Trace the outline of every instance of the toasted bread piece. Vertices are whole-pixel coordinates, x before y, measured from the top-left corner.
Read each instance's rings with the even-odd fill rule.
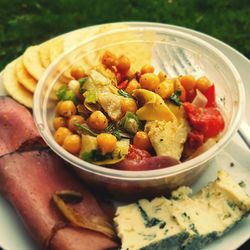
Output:
[[[45,70],[45,69],[42,65],[39,54],[39,46],[32,46],[27,48],[23,55],[23,63],[27,71],[37,80],[39,80]]]
[[[33,93],[35,92],[35,89],[37,84],[37,80],[32,77],[29,73],[24,66],[23,62],[23,58],[21,56],[17,61],[15,65],[17,79],[19,83],[23,85],[27,90]]]
[[[32,108],[33,98],[33,96],[31,92],[30,92],[19,83],[17,78],[16,71],[15,67],[16,67],[17,60],[14,60],[14,61],[7,65],[4,70],[2,78],[4,87],[5,87],[7,93],[16,100],[20,103],[24,105],[29,108]]]

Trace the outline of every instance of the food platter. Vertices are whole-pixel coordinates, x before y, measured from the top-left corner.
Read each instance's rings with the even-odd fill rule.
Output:
[[[235,135],[232,141],[224,151],[219,154],[216,158],[211,161],[211,166],[198,182],[194,185],[194,189],[197,190],[201,187],[207,184],[207,182],[215,178],[217,169],[224,169],[232,175],[238,182],[243,181],[247,183],[246,188],[247,192],[250,193],[250,187],[248,183],[250,183],[250,171],[247,167],[248,162],[250,161],[249,152],[245,145],[238,135]],[[13,208],[1,197],[0,202],[1,211],[0,212],[0,219],[1,223],[0,227],[1,231],[0,240],[0,245],[6,249],[22,249],[20,250],[39,249],[34,242],[33,242]],[[244,82],[249,81],[249,77],[247,74],[247,70],[250,65],[249,61],[236,51],[224,44],[212,38],[197,32],[178,27],[167,25],[168,28],[177,29],[196,35],[205,40],[212,43],[228,56],[231,59],[235,66],[239,71]],[[249,230],[250,217],[241,223],[222,238],[209,245],[206,249],[234,249],[238,247],[250,237]],[[247,95],[250,95],[249,86],[246,86],[246,91]],[[4,94],[2,87],[0,82],[0,95]],[[249,115],[244,118],[249,122],[250,120]],[[232,162],[234,163],[234,167],[229,167]]]

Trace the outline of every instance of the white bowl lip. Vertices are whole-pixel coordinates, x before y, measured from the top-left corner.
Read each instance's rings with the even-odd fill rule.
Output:
[[[164,25],[160,23],[158,27],[156,23],[130,22],[119,22],[126,24],[142,24],[142,27],[129,27],[125,30],[121,29],[117,29],[96,35],[88,39],[86,39],[60,56],[48,67],[38,83],[34,96],[34,119],[37,127],[41,135],[50,148],[57,154],[69,163],[80,169],[96,175],[111,179],[131,181],[140,181],[164,178],[165,177],[175,175],[180,172],[188,171],[201,165],[209,160],[225,147],[237,130],[244,112],[245,98],[244,85],[238,72],[231,62],[221,51],[202,39],[180,31],[174,30],[162,26]],[[189,40],[194,40],[203,46],[217,54],[225,63],[234,75],[237,84],[239,95],[238,109],[239,111],[236,116],[232,125],[225,135],[220,139],[218,143],[205,152],[189,161],[181,163],[181,164],[166,168],[154,170],[140,171],[128,171],[105,168],[82,160],[79,158],[69,153],[56,143],[51,135],[48,135],[40,126],[43,120],[41,114],[35,111],[39,111],[39,96],[43,86],[42,84],[53,69],[64,57],[66,57],[76,49],[94,40],[110,34],[129,31],[129,30],[134,31],[138,30],[153,31],[164,31],[169,34],[173,34]],[[146,27],[147,23],[150,27]],[[68,33],[74,32],[72,31]]]

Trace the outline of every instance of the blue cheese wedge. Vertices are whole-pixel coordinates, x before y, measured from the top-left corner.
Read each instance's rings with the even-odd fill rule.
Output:
[[[250,210],[250,198],[239,185],[234,182],[232,178],[223,171],[218,171],[218,178],[192,197],[184,194],[178,195],[178,190],[174,192],[174,197],[179,197],[179,199],[173,201],[172,211],[171,212],[179,224],[183,226],[186,229],[190,236],[183,244],[184,249],[199,249],[216,238],[221,236],[244,217]]]
[[[140,200],[136,203],[121,207],[117,209],[115,220],[118,234],[122,241],[122,249],[136,250],[141,249],[145,250],[152,249],[200,249],[213,240],[221,236],[226,232],[250,212],[250,198],[238,184],[234,182],[232,178],[223,171],[218,171],[218,177],[215,181],[210,183],[196,194],[191,196],[192,190],[186,187],[182,187],[172,193],[172,197],[169,200],[164,197],[156,198],[150,201],[144,199]]]
[[[136,203],[125,206],[119,207],[116,212],[116,216],[114,220],[117,227],[118,236],[122,239],[122,250],[133,250],[140,249],[144,250],[155,249],[179,249],[175,247],[180,245],[188,236],[183,227],[179,225],[169,212],[169,205],[170,207],[172,202],[163,197],[152,200],[151,202],[147,200],[141,200]]]

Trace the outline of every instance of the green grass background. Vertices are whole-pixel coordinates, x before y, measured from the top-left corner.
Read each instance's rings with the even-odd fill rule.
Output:
[[[250,59],[250,4],[249,0],[95,0],[42,0],[38,1],[0,0],[0,70],[10,61],[22,53],[27,46],[41,42],[62,33],[82,27],[102,23],[120,21],[148,21],[159,22],[178,25],[194,29],[215,37],[227,43],[238,50]]]

